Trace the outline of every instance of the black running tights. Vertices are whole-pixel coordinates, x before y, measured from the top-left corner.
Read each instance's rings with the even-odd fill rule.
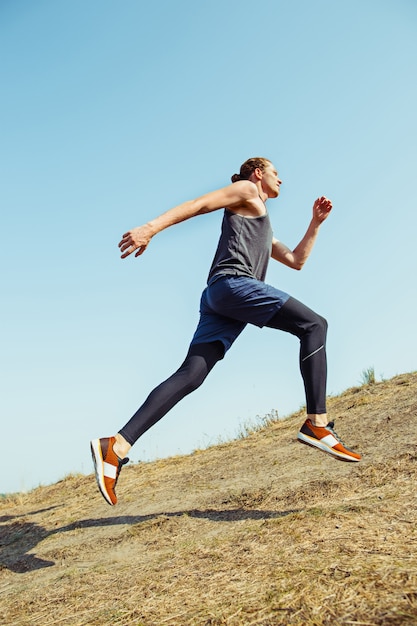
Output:
[[[327,325],[326,320],[292,297],[287,301],[268,323],[268,327],[285,331],[297,336],[300,340],[300,367],[306,394],[307,413],[314,414],[326,413],[326,352],[325,348]],[[182,399],[200,386],[214,366],[224,355],[224,348],[221,340],[210,343],[195,344],[191,346],[183,363],[176,372],[152,391],[144,403],[119,432],[132,446],[142,434],[143,434],[164,416]]]
[[[321,414],[326,413],[326,394],[327,372],[326,347],[327,321],[323,318],[294,298],[290,297],[283,307],[276,313],[266,326],[288,332],[298,337],[300,342],[299,365],[304,384],[306,399],[307,414]]]

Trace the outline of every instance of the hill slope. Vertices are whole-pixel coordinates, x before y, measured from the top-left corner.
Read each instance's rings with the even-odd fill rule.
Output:
[[[118,485],[119,505],[111,509],[97,492],[93,477],[69,477],[58,483],[0,502],[0,591],[1,597],[0,620],[1,626],[125,626],[198,625],[257,626],[342,624],[391,625],[417,624],[416,490],[417,460],[417,373],[396,376],[392,380],[349,390],[336,398],[329,398],[329,412],[340,435],[365,456],[360,464],[341,463],[294,440],[302,418],[301,413],[271,424],[241,440],[224,444],[187,456],[125,467]]]

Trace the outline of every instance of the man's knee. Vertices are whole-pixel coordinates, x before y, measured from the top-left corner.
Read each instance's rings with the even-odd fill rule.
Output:
[[[208,344],[198,344],[191,347],[184,362],[178,371],[177,376],[181,379],[181,383],[184,393],[188,394],[192,392],[202,385],[207,376],[218,360],[222,359],[224,355],[224,345],[219,341]]]
[[[320,316],[319,315],[320,320],[320,324],[323,332],[326,336],[328,328],[328,323],[326,319],[324,317]]]
[[[321,315],[315,313],[308,325],[308,329],[310,333],[314,333],[315,334],[320,335],[325,339],[327,334],[328,324],[327,320]]]

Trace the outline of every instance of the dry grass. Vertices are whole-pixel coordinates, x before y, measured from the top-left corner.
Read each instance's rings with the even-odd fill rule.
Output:
[[[119,506],[110,509],[97,493],[92,476],[71,476],[56,484],[3,500],[0,507],[1,568],[0,572],[1,626],[193,626],[366,625],[397,626],[417,624],[416,494],[417,460],[417,374],[406,374],[385,382],[352,389],[328,401],[338,432],[365,455],[359,465],[339,463],[329,457],[294,442],[301,414],[270,424],[246,438],[189,455],[125,468],[119,481]]]

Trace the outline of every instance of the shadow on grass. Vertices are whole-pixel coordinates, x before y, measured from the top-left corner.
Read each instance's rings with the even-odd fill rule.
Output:
[[[54,566],[55,562],[42,559],[30,553],[40,542],[49,537],[57,534],[85,528],[125,525],[136,525],[160,518],[173,518],[185,516],[219,522],[232,522],[246,520],[258,520],[275,519],[287,516],[298,511],[294,509],[286,511],[268,511],[238,508],[233,509],[217,510],[213,509],[201,510],[196,509],[176,512],[163,512],[141,516],[120,516],[92,519],[85,519],[51,530],[47,530],[38,524],[20,519],[16,516],[4,516],[0,518],[0,522],[11,522],[0,526],[0,569],[7,569],[16,573],[24,573],[48,567]],[[43,512],[49,509],[26,514],[28,515]]]
[[[55,505],[53,506],[33,511],[26,514],[25,513],[25,517],[31,515],[35,515],[37,514],[46,512],[54,509],[59,508],[64,505]],[[0,516],[0,523],[4,523],[14,519],[20,518],[22,516],[10,515],[2,515],[4,516]]]

